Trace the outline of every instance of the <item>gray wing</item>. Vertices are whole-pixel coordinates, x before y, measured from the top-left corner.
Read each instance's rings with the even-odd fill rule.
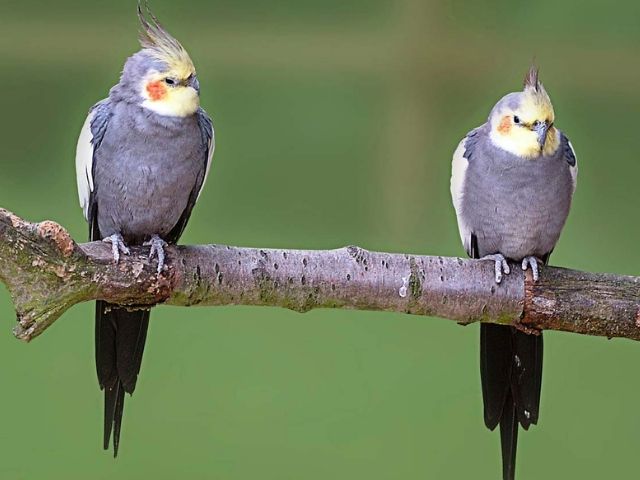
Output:
[[[577,186],[578,167],[577,158],[575,151],[571,143],[568,138],[564,133],[560,132],[561,138],[561,147],[564,160],[568,163],[571,175],[572,183],[572,194],[574,193]]]
[[[95,240],[99,233],[94,227],[97,216],[95,197],[96,184],[93,172],[94,168],[95,152],[99,149],[110,119],[112,115],[111,105],[108,98],[99,102],[92,107],[84,124],[77,144],[76,155],[76,176],[79,201],[83,211],[85,219],[89,222],[91,239]]]
[[[189,219],[192,211],[200,195],[210,170],[213,154],[215,147],[215,141],[213,125],[211,119],[203,109],[200,107],[196,114],[201,133],[202,148],[203,154],[203,168],[192,191],[185,209],[177,223],[165,240],[171,243],[175,243],[183,233]]]
[[[215,149],[215,135],[212,121],[204,109],[200,108],[197,113],[198,123],[200,127],[203,140],[203,144],[206,148],[206,165],[204,177],[200,186],[199,185],[198,199],[206,182],[211,167],[213,154]]]

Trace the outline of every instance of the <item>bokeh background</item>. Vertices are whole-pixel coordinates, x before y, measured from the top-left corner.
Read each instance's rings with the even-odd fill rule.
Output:
[[[462,135],[483,122],[494,101],[518,87],[533,57],[556,107],[557,123],[571,138],[579,158],[580,180],[572,212],[552,262],[558,266],[640,275],[639,162],[638,154],[640,3],[633,1],[538,0],[534,2],[438,0],[252,0],[176,1],[153,0],[152,7],[169,30],[187,46],[200,72],[203,104],[215,120],[217,146],[212,174],[183,239],[184,243],[222,243],[245,246],[327,249],[352,244],[374,250],[463,256],[448,190],[451,154]],[[158,308],[154,312],[137,392],[126,405],[120,458],[101,451],[102,401],[94,372],[92,305],[78,305],[41,338],[26,346],[11,337],[14,316],[6,290],[0,286],[0,479],[228,479],[496,479],[500,470],[498,434],[483,427],[478,364],[478,325],[463,328],[447,321],[387,313],[319,311],[303,314],[268,308]],[[68,227],[75,237],[83,240],[87,230],[76,201],[74,146],[87,111],[117,81],[124,59],[137,49],[135,1],[0,0],[1,144],[0,205],[30,220],[53,219]],[[541,424],[519,438],[518,478],[635,478],[640,467],[640,347],[637,343],[549,332],[547,336]]]

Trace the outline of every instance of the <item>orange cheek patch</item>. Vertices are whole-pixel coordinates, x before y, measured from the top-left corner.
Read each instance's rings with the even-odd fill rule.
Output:
[[[503,117],[500,124],[498,125],[497,129],[500,133],[505,134],[509,133],[512,125],[511,120],[509,116],[504,116],[506,117]]]
[[[161,81],[154,81],[156,82],[151,82],[147,84],[146,89],[148,94],[151,100],[155,101],[162,100],[166,96],[167,92],[166,88]]]

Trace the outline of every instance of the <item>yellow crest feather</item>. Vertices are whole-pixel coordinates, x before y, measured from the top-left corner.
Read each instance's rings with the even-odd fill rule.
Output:
[[[526,75],[524,81],[524,103],[523,107],[530,112],[532,116],[540,120],[548,120],[553,123],[554,117],[554,113],[552,104],[549,96],[539,78],[539,72],[538,67],[532,65]]]
[[[180,43],[164,29],[155,16],[150,10],[146,0],[145,3],[146,14],[150,17],[150,22],[145,16],[141,7],[140,1],[138,1],[138,16],[140,21],[141,27],[139,38],[140,43],[143,49],[147,50],[153,57],[167,64],[170,70],[180,73],[185,78],[195,73],[195,67],[188,53]]]

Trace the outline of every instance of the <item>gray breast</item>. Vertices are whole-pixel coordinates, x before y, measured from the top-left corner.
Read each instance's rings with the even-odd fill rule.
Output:
[[[126,103],[114,106],[113,114],[101,144],[95,155],[94,173],[99,229],[103,238],[118,232],[130,243],[140,243],[154,233],[165,237],[176,224],[187,207],[190,196],[205,167],[201,133],[195,117],[179,118],[165,118]]]
[[[477,144],[466,173],[462,206],[462,214],[470,229],[477,237],[480,256],[496,253],[501,253],[509,258],[518,260],[531,255],[541,257],[552,251],[559,237],[569,211],[573,189],[569,164],[564,158],[561,147],[554,156],[546,156],[532,160],[520,158],[496,148],[486,138]]]

